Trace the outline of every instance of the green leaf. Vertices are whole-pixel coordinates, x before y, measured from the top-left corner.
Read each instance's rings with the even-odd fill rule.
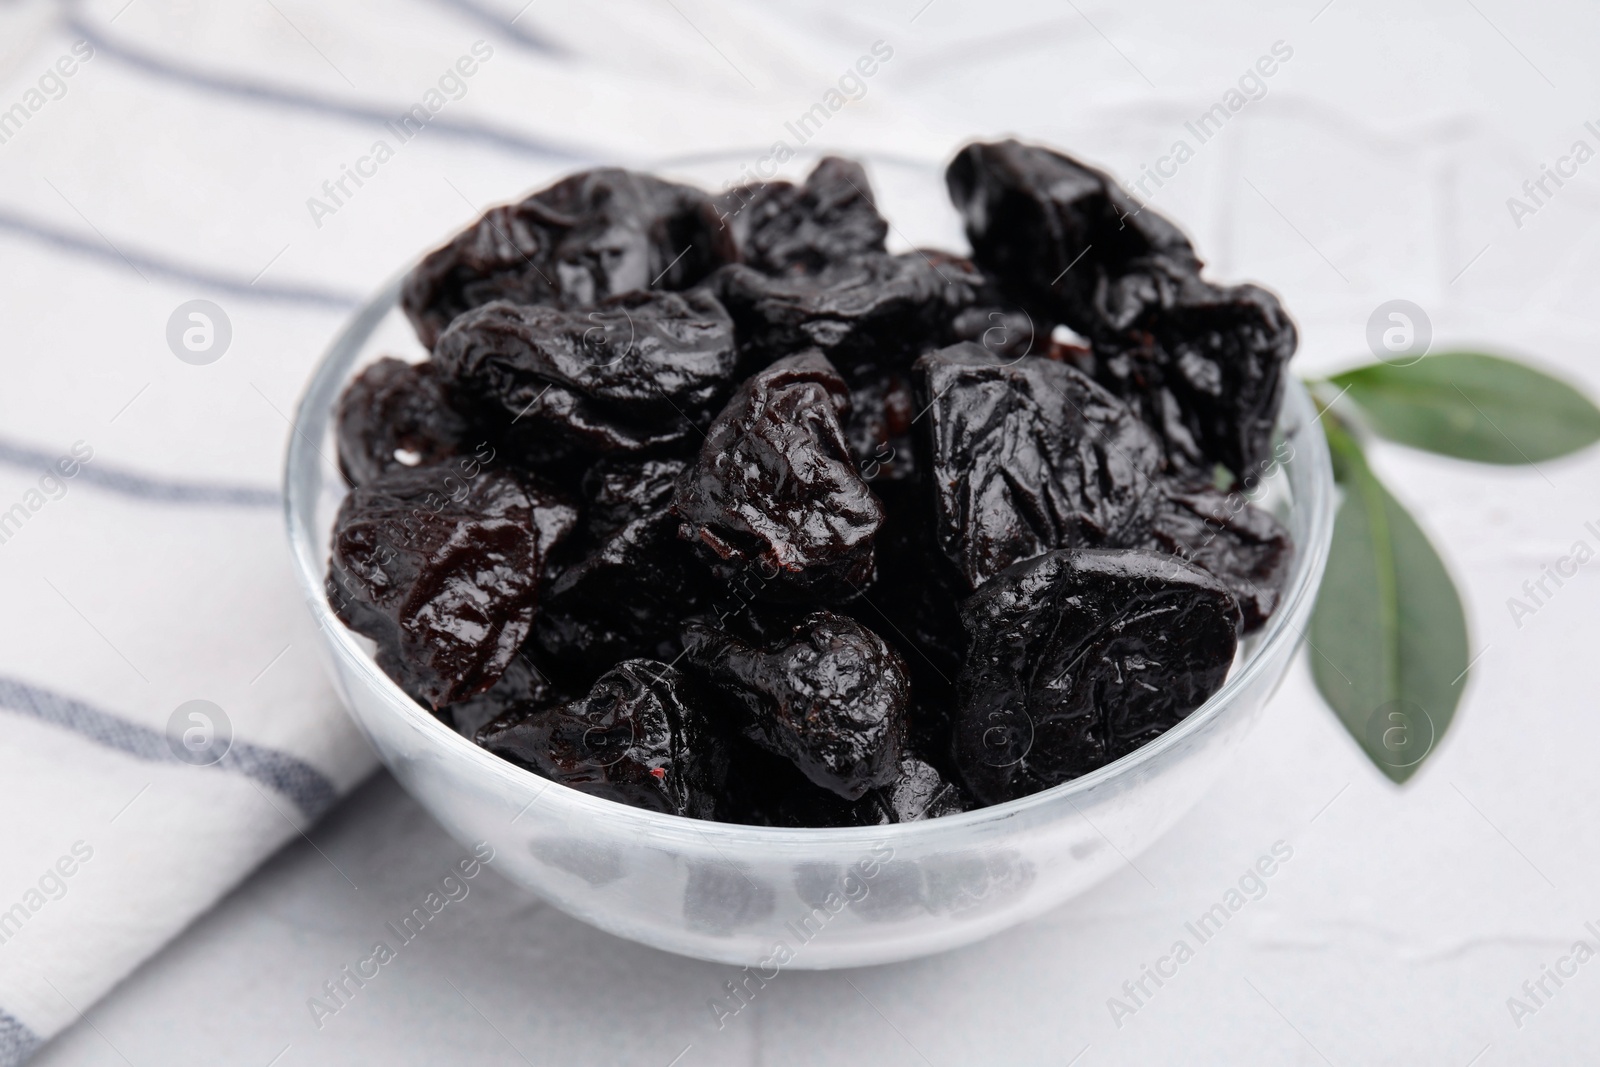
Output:
[[[1408,367],[1374,363],[1334,376],[1331,381],[1362,409],[1373,432],[1403,444],[1459,458],[1497,464],[1530,464],[1574,452],[1600,440],[1600,409],[1571,385],[1517,362],[1481,353],[1455,352],[1428,356]]]
[[[1329,560],[1308,634],[1314,679],[1320,692],[1380,770],[1397,783],[1409,779],[1449,726],[1468,677],[1468,636],[1459,594],[1438,555],[1413,519],[1374,476],[1357,442],[1340,425],[1326,427],[1344,497],[1337,514]]]

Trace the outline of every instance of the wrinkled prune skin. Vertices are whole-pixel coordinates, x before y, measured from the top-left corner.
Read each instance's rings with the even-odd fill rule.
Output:
[[[1209,485],[1184,485],[1176,482],[1165,485],[1162,504],[1150,523],[1147,547],[1179,556],[1215,576],[1234,594],[1241,607],[1244,633],[1254,632],[1266,623],[1281,601],[1293,558],[1293,545],[1288,532],[1271,514],[1249,503],[1239,493],[1228,493]]]
[[[1037,305],[1032,307],[1012,297],[1001,280],[968,261],[961,261],[982,280],[972,289],[971,304],[958,310],[950,321],[949,342],[969,341],[979,345],[999,360],[1010,360],[1026,355],[1050,356],[1053,344],[1052,337],[1055,321]]]
[[[904,738],[910,685],[902,659],[879,636],[853,620],[827,611],[808,615],[783,641],[756,648],[700,618],[685,623],[684,640],[688,662],[741,712],[743,734],[760,746],[791,761],[811,782],[848,800],[857,800],[871,789],[890,785],[896,777]]]
[[[435,359],[443,376],[458,396],[495,427],[514,453],[542,463],[570,454],[632,453],[699,437],[700,429],[732,388],[737,359],[732,322],[713,296],[699,290],[691,293],[634,292],[608,300],[593,308],[572,310],[494,302],[463,314],[438,338]]]
[[[1099,382],[1134,406],[1148,422],[1162,432],[1173,467],[1204,473],[1215,460],[1242,478],[1269,460],[1272,432],[1284,391],[1284,369],[1298,346],[1295,326],[1272,293],[1253,285],[1215,286],[1158,258],[1107,286],[1095,298],[1095,334]]]
[[[970,342],[978,345],[1000,360],[1009,360],[1028,355],[1048,355],[1051,348],[1049,322],[1036,321],[1030,312],[1018,305],[981,302],[974,306],[960,311],[951,319],[951,342]]]
[[[577,511],[535,482],[500,470],[483,470],[470,479],[439,468],[401,468],[352,491],[341,504],[335,523],[327,589],[338,616],[348,627],[377,641],[379,665],[409,692],[433,709],[462,701],[493,686],[523,643],[531,627],[540,570],[547,555],[576,525]]]
[[[640,657],[674,661],[681,651],[681,619],[710,607],[717,588],[705,568],[677,536],[678,521],[670,511],[675,486],[687,463],[677,459],[604,459],[588,474],[589,492],[579,556],[554,575],[542,597],[535,623],[535,641],[548,661],[568,677],[587,680],[618,660]]]
[[[400,302],[432,358],[418,365],[383,358],[351,382],[336,413],[340,466],[353,488],[337,518],[327,589],[341,619],[377,642],[377,663],[436,717],[516,763],[594,794],[664,812],[752,825],[870,827],[945,815],[1039,791],[1127,754],[1177,723],[1224,682],[1240,637],[1277,611],[1294,557],[1287,530],[1242,495],[1271,468],[1270,444],[1296,328],[1267,290],[1209,283],[1186,235],[1097,170],[1051,150],[1008,141],[966,146],[945,174],[974,250],[970,259],[931,248],[889,255],[886,222],[860,165],[828,156],[802,182],[756,182],[716,196],[619,168],[585,171],[485,215],[408,275]],[[1033,867],[991,854],[881,863],[882,892],[854,901],[864,922],[918,914],[972,916],[1028,890]],[[714,865],[692,871],[683,913],[697,928],[723,935],[773,910],[774,889]],[[566,867],[599,886],[617,877],[605,858]]]
[[[364,369],[344,390],[338,403],[336,418],[339,466],[347,483],[359,486],[370,482],[386,471],[407,467],[431,466],[471,450],[466,443],[472,431],[466,419],[453,408],[435,365],[430,362],[413,364],[385,356]]]
[[[932,764],[906,752],[900,759],[896,779],[887,786],[866,795],[857,806],[870,805],[877,817],[867,821],[868,809],[857,812],[863,817],[856,825],[914,822],[969,810],[972,805],[959,783],[948,780]]]
[[[912,438],[913,420],[918,412],[910,373],[900,370],[879,370],[870,366],[856,369],[849,374],[850,410],[843,426],[848,443],[864,479],[870,483],[898,482],[913,477],[915,470],[915,451]]]
[[[763,598],[800,603],[828,603],[850,598],[874,578],[873,538],[883,520],[883,509],[857,470],[839,421],[848,411],[849,395],[841,376],[821,354],[812,350],[780,360],[748,378],[714,421],[696,462],[686,469],[677,486],[673,509],[681,520],[680,537],[692,543],[725,581],[736,581],[754,572]]]
[[[708,196],[698,190],[615,167],[577,173],[515,204],[495,207],[446,245],[426,256],[405,280],[400,302],[423,344],[431,350],[446,327],[461,313],[502,298],[520,304],[576,308],[594,304],[612,296],[644,288],[686,289],[735,256],[733,246]]]
[[[483,726],[476,742],[491,752],[552,780],[590,794],[637,807],[694,818],[713,819],[727,773],[727,755],[722,742],[705,718],[705,700],[689,678],[665,663],[637,658],[619,663],[595,682],[587,697],[543,709],[514,711]]]
[[[667,510],[670,506],[677,483],[686,465],[686,460],[675,458],[653,458],[614,457],[600,460],[587,472],[584,481],[586,531],[597,540],[606,540],[620,533],[631,524]]]
[[[1157,213],[1134,203],[1109,176],[1050,150],[1010,141],[967,146],[945,175],[952,199],[963,214],[976,261],[1025,303],[1055,317],[1104,350],[1099,381],[1134,406],[1161,434],[1173,465],[1202,472],[1215,460],[1241,476],[1266,456],[1283,386],[1282,370],[1298,344],[1295,328],[1273,295],[1253,285],[1220,287],[1199,279],[1201,264],[1181,230]]]
[[[1115,397],[1070,366],[1035,356],[999,364],[980,347],[966,342],[922,357],[915,366],[920,401],[925,405],[938,536],[945,551],[973,589],[1015,563],[1055,548],[1134,544],[1158,504],[1162,448],[1143,422]]]
[[[961,606],[971,644],[959,683],[953,757],[967,787],[981,803],[996,803],[1032,793],[1080,776],[1137,748],[1173,726],[1221,686],[1234,659],[1240,612],[1233,595],[1214,576],[1176,557],[1154,552],[1089,549],[1051,552],[1001,572]]]
[[[813,346],[844,368],[865,362],[881,367],[906,367],[924,350],[949,343],[953,317],[972,304],[985,279],[969,261],[943,253],[918,251],[895,255],[869,253],[831,264],[814,274],[771,277],[741,263],[720,269],[707,283],[734,318],[743,347],[756,359],[770,359]]]
[[[434,715],[469,740],[474,739],[479,729],[492,720],[518,709],[524,710],[542,707],[562,701],[559,691],[529,657],[526,648],[514,656],[500,677],[490,688],[465,700],[437,709]]]
[[[1159,214],[1135,203],[1110,176],[1049,149],[1008,141],[967,145],[948,166],[945,179],[952,200],[963,217],[976,260],[1020,299],[1038,307],[1056,309],[1077,332],[1096,291],[1107,280],[1122,276],[1131,262],[1157,254],[1196,273],[1201,266],[1183,232]]]
[[[864,169],[856,162],[828,156],[819,162],[801,186],[784,181],[755,183],[730,189],[714,201],[719,218],[730,230],[741,261],[762,273],[776,275],[817,272],[832,264],[869,252],[883,252],[889,224],[879,213]]]

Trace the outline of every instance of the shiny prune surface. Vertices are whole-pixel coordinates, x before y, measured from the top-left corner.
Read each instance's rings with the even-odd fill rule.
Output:
[[[1271,431],[1282,396],[1282,371],[1297,346],[1297,332],[1273,295],[1255,285],[1218,286],[1200,279],[1201,263],[1183,232],[1159,214],[1131,200],[1108,175],[1050,149],[1008,141],[968,146],[947,169],[947,186],[964,219],[976,261],[1018,299],[1063,323],[1095,344],[1101,383],[1129,401],[1161,433],[1172,461],[1203,472],[1209,459],[1244,477],[1268,457]]]
[[[440,333],[462,312],[501,299],[521,304],[576,308],[591,305],[613,295],[650,288],[685,289],[734,256],[733,247],[708,196],[699,190],[615,167],[577,173],[514,204],[493,208],[446,245],[427,255],[405,280],[400,302],[424,346],[432,349]]]
[[[865,362],[878,366],[908,366],[923,350],[953,341],[952,321],[964,309],[972,306],[984,278],[968,260],[935,252],[915,251],[897,255],[866,253],[827,265],[815,273],[773,277],[741,263],[723,268],[706,283],[728,310],[738,328],[741,345],[759,358],[770,359],[813,346],[842,368]]]
[[[1183,232],[1159,214],[1134,202],[1107,174],[1050,149],[1008,141],[970,144],[957,155],[945,173],[951,199],[963,218],[976,261],[999,278],[1019,299],[1055,311],[1080,334],[1096,291],[1107,281],[1121,276],[1134,261],[1157,254],[1196,272],[1201,265]]]
[[[958,688],[953,757],[967,787],[982,803],[996,803],[1042,790],[1087,773],[1157,737],[1203,703],[1223,683],[1235,653],[1240,611],[1232,593],[1212,575],[1174,556],[1148,552],[1087,549],[1054,551],[1004,570],[964,603],[961,614],[971,642]]]
[[[469,421],[454,408],[433,362],[412,363],[386,356],[365,368],[348,386],[339,401],[336,419],[339,467],[344,477],[351,485],[363,485],[392,469],[433,465],[464,452],[475,451],[467,442],[472,432]]]
[[[801,185],[783,181],[753,183],[729,189],[714,202],[720,221],[730,230],[740,261],[765,274],[813,273],[863,253],[882,252],[889,225],[877,210],[868,177],[860,164],[836,157],[822,159]]]
[[[921,357],[915,369],[929,437],[937,530],[944,550],[973,589],[1013,564],[1052,549],[1085,546],[1123,546],[1135,543],[1158,504],[1162,449],[1146,425],[1118,399],[1069,366],[1032,355],[1001,363],[980,346],[964,343]]]
[[[682,520],[680,532],[727,581],[755,574],[764,598],[800,603],[829,603],[850,598],[873,579],[873,538],[883,520],[883,510],[854,463],[839,420],[849,409],[849,394],[842,377],[820,353],[811,350],[781,359],[750,377],[716,418],[696,460],[679,481],[672,509]]]
[[[1020,305],[985,301],[980,298],[979,302],[958,312],[951,320],[950,333],[952,342],[966,341],[979,345],[1000,359],[1007,360],[1029,355],[1049,355],[1051,348],[1051,326],[1048,320],[1036,320],[1033,315]]]
[[[946,778],[934,765],[909,753],[901,755],[895,779],[885,787],[867,794],[858,806],[859,825],[914,822],[969,810],[973,803],[959,784]]]
[[[719,737],[706,720],[705,701],[689,678],[666,663],[644,659],[620,662],[596,681],[586,696],[571,702],[538,708],[519,708],[485,725],[477,734],[478,743],[494,753],[560,783],[589,794],[656,811],[697,818],[714,818],[726,777],[728,756]]]
[[[579,554],[551,575],[536,618],[534,640],[553,667],[570,677],[591,677],[621,659],[647,657],[673,662],[681,651],[681,619],[710,608],[721,589],[687,544],[678,538],[678,520],[670,511],[674,489],[687,463],[683,460],[614,458],[599,463],[590,471],[585,521],[576,540]]]
[[[462,314],[439,338],[434,355],[442,376],[461,399],[495,428],[514,454],[536,461],[559,459],[571,453],[634,453],[699,438],[700,430],[732,387],[731,376],[737,361],[732,322],[717,301],[707,293],[636,292],[617,296],[588,309],[566,310],[498,301]]]
[[[464,700],[494,685],[530,633],[542,561],[576,524],[577,510],[537,483],[501,470],[481,470],[470,479],[445,468],[404,468],[387,473],[347,495],[336,518],[328,594],[342,622],[377,642],[379,663],[411,694],[434,708]]]
[[[915,450],[912,433],[917,407],[911,373],[901,370],[881,370],[869,366],[857,369],[848,375],[850,410],[843,424],[845,436],[865,481],[881,484],[912,478],[915,468]]]
[[[877,635],[850,618],[823,611],[806,616],[787,636],[759,648],[703,620],[689,620],[684,635],[688,661],[736,710],[744,735],[771,753],[789,759],[810,781],[848,800],[857,800],[870,789],[888,785],[894,780],[905,731],[909,681],[901,658]]]
[[[1220,463],[1240,477],[1259,476],[1269,465],[1272,429],[1282,400],[1285,367],[1299,343],[1295,327],[1273,294],[1252,284],[1220,288],[1158,260],[1105,288],[1096,304],[1099,381],[1137,407],[1151,425],[1161,429],[1174,465],[1204,472],[1210,463]]]
[[[327,591],[341,620],[376,642],[378,665],[444,724],[533,773],[604,798],[682,816],[775,827],[873,827],[940,817],[1050,788],[1117,759],[1177,724],[1225,681],[1239,638],[1279,611],[1295,550],[1284,526],[1250,500],[1281,459],[1271,439],[1297,332],[1275,297],[1259,287],[1211,283],[1185,234],[1096,169],[1052,149],[1006,141],[965,146],[945,174],[973,252],[886,250],[891,225],[858,163],[825,157],[802,182],[761,181],[716,195],[616,167],[583,171],[482,217],[410,273],[401,300],[429,360],[379,359],[351,380],[337,411],[339,466],[352,489],[336,517]],[[897,899],[936,915],[970,915],[1029,886],[1032,867],[999,853],[982,861],[885,866],[881,877],[908,883]],[[692,924],[724,934],[774,906],[773,888],[705,864],[691,871],[683,907]],[[615,878],[612,866],[578,865],[597,886]],[[877,893],[856,905],[863,921],[881,921]],[[837,875],[819,868],[802,896]]]
[[[1211,485],[1195,485],[1172,482],[1164,487],[1163,500],[1150,524],[1147,546],[1181,557],[1217,577],[1234,595],[1241,607],[1244,633],[1260,629],[1276,610],[1284,592],[1294,551],[1288,531],[1269,513],[1249,503],[1239,492],[1225,492]]]
[[[474,739],[479,729],[489,722],[516,709],[542,706],[558,701],[560,690],[534,661],[526,647],[513,656],[498,680],[489,688],[464,700],[436,709],[434,715],[468,740]]]

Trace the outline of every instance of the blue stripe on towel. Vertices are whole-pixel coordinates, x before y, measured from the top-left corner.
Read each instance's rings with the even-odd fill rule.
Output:
[[[561,56],[567,54],[566,50],[537,34],[514,24],[517,16],[507,19],[500,13],[491,10],[475,0],[434,0],[489,28],[513,43],[528,50],[550,56]]]
[[[74,36],[88,41],[99,54],[103,54],[154,76],[178,83],[186,88],[227,95],[255,103],[284,107],[367,123],[387,123],[397,120],[411,105],[407,103],[384,107],[343,102],[293,89],[175,64],[108,38],[76,15],[67,15],[63,24]],[[489,144],[521,154],[570,162],[583,162],[596,158],[594,153],[524,136],[514,131],[475,121],[450,119],[435,115],[428,120],[425,129],[439,135]]]
[[[161,258],[129,249],[126,244],[113,248],[101,240],[93,240],[0,208],[0,230],[31,239],[58,249],[101,260],[117,267],[132,266],[136,271],[198,286],[204,289],[255,300],[296,302],[342,309],[357,306],[361,301],[357,296],[316,287],[256,282]]]
[[[0,677],[0,707],[31,715],[40,720],[74,732],[87,739],[146,761],[180,764],[163,733],[66,696],[5,677]],[[245,775],[277,791],[295,803],[308,819],[315,819],[338,798],[334,786],[325,776],[299,758],[265,747],[236,739],[222,759],[211,766]]]
[[[17,1067],[30,1057],[42,1043],[40,1038],[21,1022],[0,1007],[0,1067]]]
[[[281,493],[275,489],[160,479],[107,467],[97,461],[91,464],[80,465],[76,480],[104,490],[144,500],[168,503],[259,508],[278,507],[282,501]],[[63,453],[52,453],[0,440],[0,464],[42,471],[51,469]]]

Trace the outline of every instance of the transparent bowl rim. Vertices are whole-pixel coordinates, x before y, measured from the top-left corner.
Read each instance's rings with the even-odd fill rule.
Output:
[[[1247,656],[1211,698],[1165,733],[1130,753],[1083,776],[1014,800],[918,822],[862,827],[764,827],[700,820],[628,806],[543,779],[470,742],[408,697],[333,613],[324,591],[326,551],[316,534],[313,475],[339,394],[374,330],[396,305],[408,267],[388,281],[350,318],[320,361],[297,408],[285,464],[285,518],[296,575],[309,609],[334,654],[350,665],[383,697],[386,706],[424,737],[481,767],[486,778],[518,779],[507,786],[526,788],[528,778],[558,789],[541,788],[537,796],[566,803],[588,816],[637,825],[640,830],[672,835],[716,829],[723,837],[790,847],[812,844],[832,848],[854,841],[912,842],[961,830],[974,830],[1065,804],[1118,779],[1128,779],[1225,713],[1268,665],[1291,654],[1304,635],[1292,620],[1306,615],[1319,587],[1331,543],[1335,494],[1330,461],[1324,435],[1309,431],[1288,463],[1311,466],[1310,493],[1290,505],[1309,512],[1305,542],[1296,544],[1290,580],[1281,602]],[[1279,425],[1312,427],[1318,418],[1308,393],[1293,374],[1287,374]]]

